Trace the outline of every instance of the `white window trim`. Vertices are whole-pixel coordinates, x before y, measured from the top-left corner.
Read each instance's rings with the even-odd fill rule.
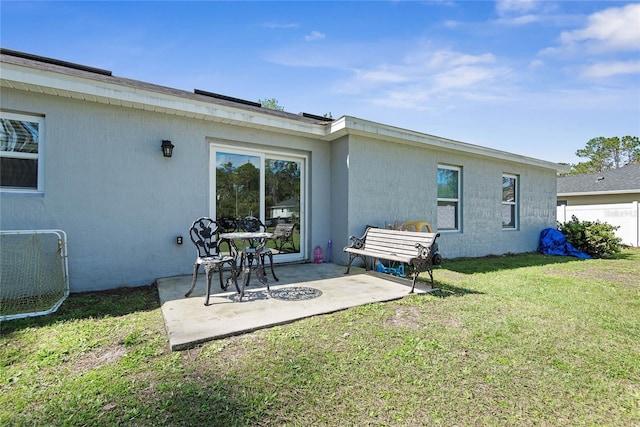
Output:
[[[443,230],[438,229],[438,232],[447,233],[460,233],[462,230],[462,166],[457,166],[442,164],[438,164],[437,169],[445,169],[454,170],[458,172],[458,198],[441,198],[437,197],[436,209],[438,202],[457,202],[457,207],[456,220],[457,228],[453,229],[441,229]],[[437,175],[436,177],[436,197],[437,195]]]
[[[514,213],[514,226],[510,227],[502,225],[502,229],[506,231],[510,231],[519,230],[519,182],[520,178],[518,175],[506,173],[502,173],[502,178],[510,178],[515,180],[514,197],[514,201],[512,202],[501,200],[501,207],[505,205],[511,205],[515,206]]]
[[[45,119],[43,116],[24,114],[12,113],[4,111],[0,111],[0,118],[12,120],[26,121],[38,123],[38,153],[28,153],[0,151],[0,157],[24,159],[35,159],[38,161],[37,178],[37,188],[13,187],[8,187],[0,186],[0,193],[14,193],[37,194],[44,193],[44,177],[45,123]]]

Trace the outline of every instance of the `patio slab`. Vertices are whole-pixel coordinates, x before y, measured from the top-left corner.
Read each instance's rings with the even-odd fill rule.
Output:
[[[281,281],[275,282],[269,274],[270,295],[253,276],[242,302],[237,302],[237,292],[220,292],[217,274],[213,277],[210,305],[204,306],[205,283],[204,274],[200,275],[194,291],[188,299],[183,296],[191,285],[192,275],[158,279],[157,283],[161,305],[171,350],[183,350],[204,342],[291,322],[304,318],[333,312],[364,304],[394,300],[410,295],[411,284],[408,280],[352,267],[350,274],[344,275],[346,267],[333,264],[276,265],[276,273]],[[415,292],[419,294],[431,291],[429,287],[417,283]]]

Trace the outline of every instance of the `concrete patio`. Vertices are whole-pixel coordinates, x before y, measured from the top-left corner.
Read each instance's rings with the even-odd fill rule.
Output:
[[[276,265],[276,274],[281,281],[275,282],[269,274],[270,294],[259,283],[253,275],[242,302],[237,302],[237,292],[220,292],[217,274],[213,278],[210,305],[204,306],[205,283],[204,274],[200,274],[195,289],[189,298],[183,297],[191,285],[192,275],[158,279],[157,283],[162,311],[171,349],[180,350],[192,347],[200,343],[295,321],[304,318],[333,312],[364,304],[394,300],[410,295],[411,284],[409,280],[352,267],[350,274],[344,275],[346,267],[333,264],[310,264]],[[416,294],[429,292],[431,288],[416,283]]]

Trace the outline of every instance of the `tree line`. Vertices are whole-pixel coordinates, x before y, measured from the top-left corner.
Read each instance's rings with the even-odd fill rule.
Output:
[[[586,161],[575,164],[571,164],[571,170],[568,174],[574,174],[597,173],[620,168],[629,164],[640,164],[640,141],[638,136],[632,136],[629,135],[621,137],[597,137],[588,141],[585,147],[576,151],[576,156],[587,159]]]

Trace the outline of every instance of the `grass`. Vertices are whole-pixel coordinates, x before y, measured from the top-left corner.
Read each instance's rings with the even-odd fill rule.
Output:
[[[443,290],[436,294],[411,296],[395,302],[372,304],[232,338],[212,342],[187,351],[170,353],[155,287],[71,295],[54,315],[6,322],[0,325],[0,425],[136,425],[303,426],[370,425],[627,426],[640,425],[640,250],[629,249],[612,259],[587,261],[531,254],[445,261],[435,272],[436,285]]]

